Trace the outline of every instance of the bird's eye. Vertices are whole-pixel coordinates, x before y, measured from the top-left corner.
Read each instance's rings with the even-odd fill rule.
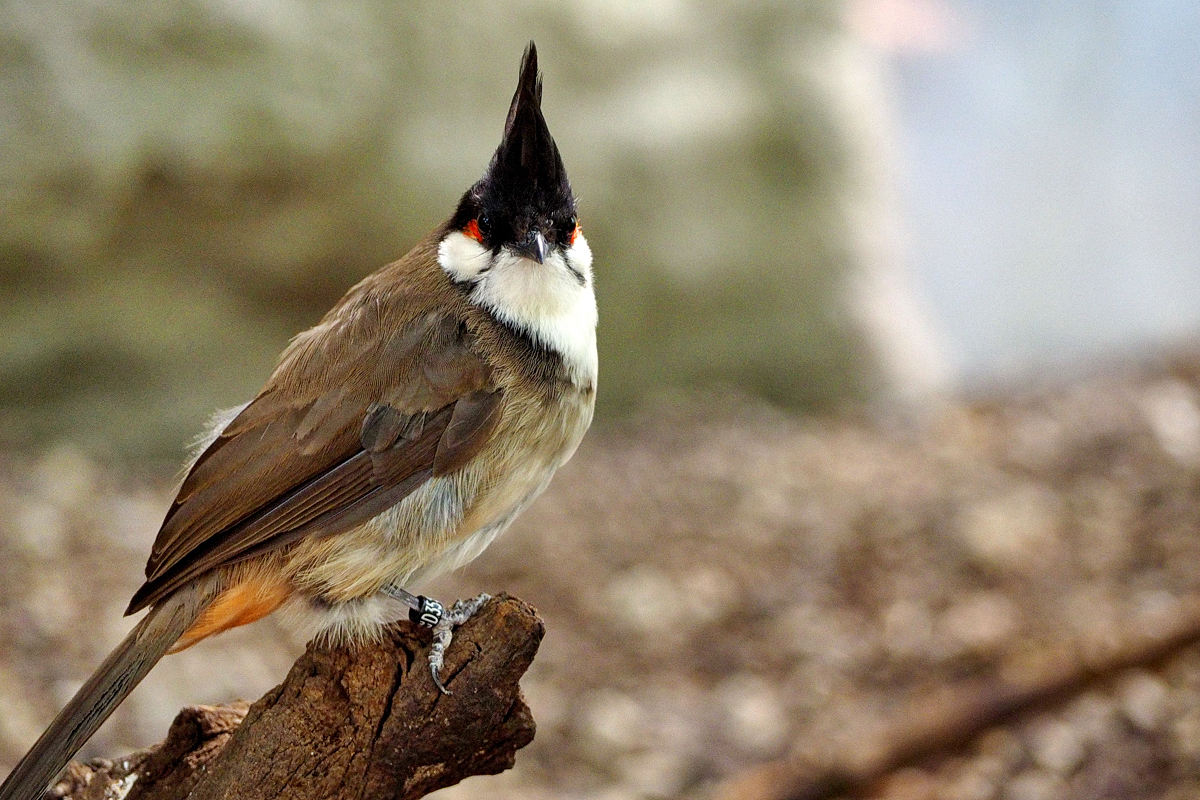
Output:
[[[580,229],[576,217],[572,216],[568,221],[565,229],[567,232],[566,239],[569,246],[574,244],[579,233]]]

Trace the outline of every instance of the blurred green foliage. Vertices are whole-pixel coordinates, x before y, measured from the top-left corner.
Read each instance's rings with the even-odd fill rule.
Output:
[[[311,324],[355,280],[401,254],[450,212],[459,195],[481,174],[499,138],[521,49],[536,38],[546,78],[545,109],[580,198],[583,223],[596,254],[601,310],[601,417],[671,387],[730,381],[797,408],[825,408],[870,395],[895,378],[870,348],[871,327],[855,314],[851,276],[879,268],[856,237],[881,188],[871,135],[882,112],[870,94],[847,92],[872,66],[841,30],[836,2],[714,4],[573,2],[467,3],[291,0],[271,5],[162,0],[127,3],[70,1],[50,6],[16,2],[0,7],[0,446],[71,439],[93,449],[126,454],[173,453],[214,407],[238,403],[257,390],[289,335]]]

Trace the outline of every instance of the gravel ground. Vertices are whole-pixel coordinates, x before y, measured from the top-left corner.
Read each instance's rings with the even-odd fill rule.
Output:
[[[439,797],[612,799],[706,796],[718,781],[763,760],[798,754],[816,763],[852,757],[858,745],[889,729],[904,709],[942,689],[1033,671],[1066,643],[1086,657],[1169,627],[1200,589],[1200,356],[1177,356],[1152,366],[1126,366],[1062,387],[1005,394],[939,410],[920,432],[900,432],[857,420],[801,420],[749,401],[730,404],[703,397],[663,404],[656,415],[593,434],[540,501],[476,563],[428,588],[442,599],[504,589],[538,606],[547,623],[547,639],[524,684],[540,732],[508,774],[470,780]],[[168,483],[142,484],[60,447],[35,459],[11,456],[0,467],[0,769],[10,765],[129,624],[121,615],[169,497]],[[1106,677],[887,777],[872,796],[947,800],[1200,797],[1200,648],[1186,648],[1161,661]],[[302,647],[267,620],[167,659],[89,745],[86,755],[114,755],[159,740],[179,705],[257,696],[283,677]]]

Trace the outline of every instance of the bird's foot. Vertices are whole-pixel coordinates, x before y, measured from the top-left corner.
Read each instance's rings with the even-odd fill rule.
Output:
[[[422,595],[413,595],[399,586],[385,586],[383,592],[408,606],[410,620],[425,627],[432,628],[433,640],[429,655],[429,663],[434,683],[443,694],[452,694],[445,687],[439,676],[444,662],[445,653],[453,638],[453,629],[463,624],[471,617],[491,598],[485,593],[471,599],[459,600],[447,612],[439,602]]]
[[[453,629],[460,626],[473,616],[492,597],[484,593],[473,598],[457,601],[441,618],[433,627],[433,641],[429,655],[429,663],[434,683],[443,694],[452,694],[442,683],[440,676],[445,653],[453,638]]]

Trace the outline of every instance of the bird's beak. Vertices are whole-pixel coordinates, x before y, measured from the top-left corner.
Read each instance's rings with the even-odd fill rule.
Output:
[[[534,231],[525,243],[516,248],[516,252],[528,258],[535,260],[540,264],[544,263],[548,250],[548,246],[544,236],[540,231]]]

